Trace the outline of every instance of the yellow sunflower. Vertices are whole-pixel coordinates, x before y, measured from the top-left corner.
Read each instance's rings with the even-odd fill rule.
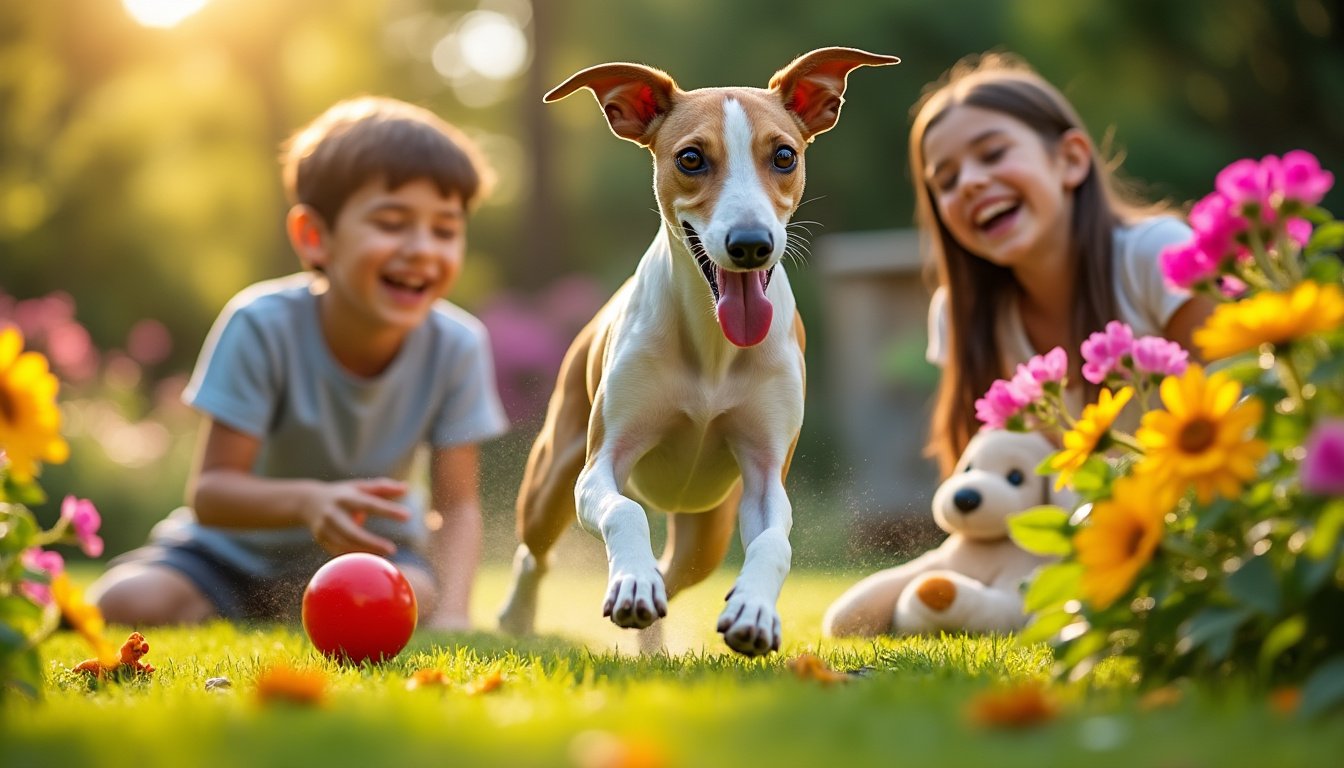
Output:
[[[1234,498],[1258,473],[1257,464],[1267,451],[1266,443],[1252,437],[1261,420],[1263,407],[1258,399],[1241,399],[1241,385],[1220,372],[1206,377],[1202,367],[1192,364],[1183,375],[1167,377],[1160,386],[1160,396],[1166,410],[1154,410],[1144,415],[1136,436],[1146,454],[1136,471],[1153,477],[1156,482],[1178,494],[1193,485],[1200,503],[1208,503],[1216,493],[1227,498]]]
[[[1109,606],[1130,589],[1139,571],[1151,560],[1164,532],[1164,518],[1174,505],[1175,497],[1169,492],[1153,484],[1150,478],[1141,474],[1119,478],[1114,485],[1112,498],[1095,504],[1084,527],[1073,537],[1078,559],[1083,568],[1080,584],[1081,597],[1098,610]]]
[[[1108,389],[1102,388],[1097,402],[1084,407],[1081,417],[1071,430],[1062,436],[1063,447],[1052,462],[1051,467],[1059,473],[1055,486],[1058,490],[1071,482],[1074,472],[1081,468],[1092,454],[1107,449],[1109,430],[1124,407],[1133,396],[1133,388],[1124,387],[1114,394]]]
[[[1217,306],[1202,328],[1194,333],[1193,340],[1206,360],[1215,360],[1258,348],[1262,344],[1282,344],[1314,334],[1332,330],[1344,323],[1344,293],[1338,285],[1304,281],[1288,293],[1263,292],[1239,302]]]
[[[94,651],[96,657],[102,666],[109,668],[117,666],[120,662],[118,650],[104,637],[105,620],[97,606],[88,603],[78,589],[72,584],[67,573],[63,572],[58,574],[52,579],[51,588],[53,599],[67,622],[77,633],[81,635]]]
[[[0,328],[0,450],[7,456],[12,476],[19,482],[30,482],[38,471],[40,462],[61,463],[68,459],[69,447],[59,434],[61,419],[55,400],[58,388],[57,378],[49,372],[46,358],[37,352],[23,352],[23,337],[15,327]]]

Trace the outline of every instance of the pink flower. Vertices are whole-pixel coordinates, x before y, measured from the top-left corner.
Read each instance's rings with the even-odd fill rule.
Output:
[[[1248,288],[1247,284],[1238,278],[1230,275],[1225,275],[1218,279],[1218,287],[1220,291],[1224,296],[1235,299],[1241,297],[1247,292]]]
[[[1153,336],[1145,336],[1135,341],[1132,348],[1132,358],[1137,372],[1155,374],[1159,376],[1178,375],[1183,374],[1188,365],[1188,352],[1177,343],[1161,337]]]
[[[57,575],[64,569],[64,562],[62,557],[58,552],[46,551],[36,547],[32,547],[23,551],[20,557],[21,564],[28,570],[45,572],[49,577]],[[33,581],[23,581],[20,585],[21,592],[37,605],[45,606],[51,603],[52,597],[49,584]]]
[[[70,496],[66,496],[62,503],[60,515],[62,519],[68,520],[70,526],[74,531],[83,552],[90,557],[100,557],[104,548],[104,542],[96,535],[102,519],[91,501]]]
[[[1062,382],[1067,375],[1068,367],[1068,359],[1067,354],[1062,347],[1055,347],[1045,354],[1035,356],[1023,365],[1019,366],[1018,371],[1025,369],[1033,380],[1041,384]]]
[[[1009,381],[1000,379],[993,382],[985,396],[975,401],[977,419],[991,428],[1001,429],[1034,400]]]
[[[1232,198],[1214,191],[1193,205],[1188,217],[1189,224],[1194,231],[1195,241],[1215,268],[1227,260],[1247,255],[1246,249],[1236,238],[1248,229],[1248,222],[1240,212],[1238,203]]]
[[[1101,384],[1122,362],[1124,357],[1130,353],[1133,342],[1133,332],[1129,326],[1119,321],[1110,321],[1104,331],[1094,332],[1081,346],[1081,352],[1085,361],[1082,367],[1082,373],[1085,379],[1094,384]]]
[[[1230,164],[1217,174],[1215,181],[1215,190],[1232,204],[1232,209],[1244,216],[1259,219],[1264,211],[1270,209],[1270,199],[1275,187],[1274,178],[1278,171],[1278,158],[1266,157],[1261,163],[1251,159],[1241,159]]]
[[[1309,220],[1298,218],[1290,218],[1286,223],[1286,232],[1289,238],[1299,246],[1305,246],[1310,240],[1313,231],[1313,227]]]
[[[1056,347],[1048,353],[1032,357],[1028,362],[1018,365],[1010,383],[1013,391],[1021,399],[1028,403],[1034,402],[1044,394],[1044,385],[1061,383],[1067,374],[1068,362],[1067,355],[1061,347]]]
[[[1219,272],[1219,260],[1209,256],[1196,239],[1185,243],[1169,246],[1160,253],[1160,268],[1168,283],[1178,288],[1188,290],[1202,283],[1214,280]]]
[[[1344,420],[1321,421],[1308,437],[1305,446],[1306,453],[1301,463],[1300,473],[1302,488],[1310,494],[1326,496],[1344,496]]]
[[[1293,150],[1284,155],[1280,164],[1281,184],[1280,192],[1286,201],[1292,201],[1308,206],[1313,206],[1319,203],[1333,184],[1334,178],[1330,172],[1321,169],[1318,159],[1310,153],[1303,150]]]
[[[1017,397],[1029,403],[1035,401],[1041,397],[1044,391],[1042,385],[1032,375],[1025,365],[1019,365],[1014,375],[1009,382],[1010,387]]]

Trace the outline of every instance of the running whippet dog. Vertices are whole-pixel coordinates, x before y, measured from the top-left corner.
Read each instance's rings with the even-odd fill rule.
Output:
[[[805,54],[774,75],[766,89],[739,87],[681,90],[665,72],[631,63],[607,63],[580,71],[543,97],[549,103],[587,87],[595,96],[613,133],[651,150],[661,227],[633,275],[579,334],[564,359],[543,426],[531,452],[517,503],[520,544],[514,560],[514,587],[500,615],[501,628],[518,634],[532,631],[539,586],[552,547],[574,518],[605,543],[610,573],[602,612],[620,627],[645,628],[666,614],[669,597],[705,578],[721,563],[737,516],[746,559],[716,626],[730,648],[752,657],[780,648],[781,622],[775,605],[791,563],[791,505],[783,486],[802,423],[804,404],[804,331],[786,275],[776,267],[787,248],[787,224],[803,198],[805,145],[837,123],[848,73],[857,67],[896,64],[900,59],[847,48],[825,48]],[[661,561],[654,555],[644,506],[669,513],[667,543]]]

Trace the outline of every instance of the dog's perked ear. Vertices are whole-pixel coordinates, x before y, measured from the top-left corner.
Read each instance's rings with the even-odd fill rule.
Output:
[[[848,74],[852,70],[861,66],[882,66],[900,63],[900,58],[872,53],[852,48],[832,47],[812,51],[799,57],[771,78],[769,88],[779,93],[786,108],[798,117],[804,129],[804,138],[809,141],[817,135],[831,129],[838,121]]]
[[[545,95],[542,101],[553,102],[565,97],[584,87],[590,88],[602,109],[611,129],[617,136],[648,147],[657,122],[671,107],[674,96],[680,89],[666,72],[641,65],[628,63],[608,63],[587,68],[575,74]]]

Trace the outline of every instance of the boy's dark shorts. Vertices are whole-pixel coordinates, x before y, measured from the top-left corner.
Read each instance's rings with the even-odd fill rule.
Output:
[[[230,620],[249,620],[294,622],[300,619],[303,593],[311,576],[331,556],[323,555],[292,561],[281,573],[263,574],[242,567],[198,541],[173,537],[153,537],[148,544],[120,555],[109,562],[110,567],[125,564],[147,565],[168,567],[186,576],[215,607],[220,617]],[[408,547],[402,546],[388,559],[404,572],[419,570],[432,580],[433,570],[423,555]]]

